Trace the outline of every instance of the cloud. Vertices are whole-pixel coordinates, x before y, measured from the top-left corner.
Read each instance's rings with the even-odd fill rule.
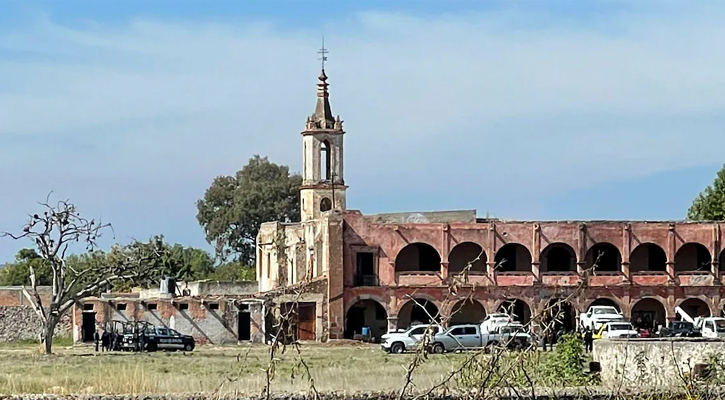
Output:
[[[350,206],[369,211],[412,208],[498,208],[511,210],[510,203],[534,206],[539,198],[555,193],[720,161],[725,139],[722,130],[725,105],[725,56],[721,53],[725,8],[703,2],[685,8],[675,3],[612,9],[583,21],[559,13],[513,7],[489,12],[428,16],[400,13],[362,12],[341,20],[325,21],[333,111],[346,120],[346,169]],[[28,26],[0,32],[0,166],[9,173],[0,177],[0,230],[22,224],[21,216],[51,189],[114,222],[121,237],[146,237],[165,227],[169,238],[199,244],[204,235],[196,225],[194,203],[216,175],[234,173],[255,153],[269,155],[272,160],[301,169],[300,130],[314,106],[319,32],[276,25],[274,20],[251,23],[176,22],[145,18],[111,26],[100,23],[68,27],[43,18]],[[0,257],[9,258],[16,246],[0,241]]]

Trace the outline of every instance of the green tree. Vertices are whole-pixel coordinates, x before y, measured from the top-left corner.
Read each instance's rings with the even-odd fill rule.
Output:
[[[15,258],[15,262],[8,264],[0,270],[0,285],[7,286],[15,286],[30,285],[30,267],[34,269],[39,285],[50,285],[52,276],[50,265],[45,261],[41,257],[34,249],[23,248],[19,251]]]
[[[218,254],[225,259],[231,255],[236,260],[248,266],[254,260],[256,236],[261,223],[272,221],[299,222],[299,188],[301,184],[301,176],[297,174],[290,174],[288,167],[271,163],[267,158],[256,155],[234,176],[220,176],[215,179],[202,198],[197,203],[198,213],[196,218],[205,231],[207,241],[214,246]]]
[[[218,266],[214,272],[214,273],[209,276],[209,279],[228,282],[247,281],[252,281],[256,280],[256,272],[254,267],[250,267],[237,262],[227,262]]]
[[[150,272],[147,286],[157,284],[165,275],[178,280],[200,280],[205,279],[215,272],[214,265],[214,259],[206,250],[190,247],[186,247],[180,244],[170,244],[164,241],[163,235],[156,235],[145,242],[135,241],[125,246],[121,246],[116,250],[117,254],[124,254],[127,258],[136,257],[140,254],[146,255],[145,261]],[[115,290],[129,290],[128,282],[121,282],[114,287]]]
[[[718,172],[713,184],[709,186],[702,192],[696,198],[689,209],[687,217],[691,220],[725,220],[725,164],[722,169]]]

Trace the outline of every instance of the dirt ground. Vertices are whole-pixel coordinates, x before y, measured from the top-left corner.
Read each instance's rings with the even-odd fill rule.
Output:
[[[0,345],[0,394],[43,393],[76,394],[205,393],[232,394],[260,394],[266,383],[266,370],[269,364],[269,346],[253,345],[223,347],[213,346],[200,346],[191,353],[176,352],[138,353],[95,353],[91,347],[55,347],[53,356],[37,355],[37,346],[29,345]],[[301,347],[301,354],[291,347],[277,357],[272,385],[272,392],[298,392],[307,390],[310,386],[299,358],[309,366],[316,388],[321,391],[333,391],[362,392],[399,390],[405,380],[406,369],[414,355],[387,355],[376,345],[346,343],[333,345],[306,344]],[[413,381],[416,387],[421,390],[436,384],[463,361],[465,356],[460,354],[433,355],[418,369]]]

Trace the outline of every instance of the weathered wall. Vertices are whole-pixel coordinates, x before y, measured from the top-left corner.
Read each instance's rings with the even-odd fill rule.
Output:
[[[717,356],[721,361],[725,355],[725,340],[698,338],[696,339],[640,339],[631,341],[623,340],[601,340],[595,341],[593,349],[593,359],[601,364],[601,376],[603,384],[609,386],[644,386],[665,387],[683,384],[682,375],[692,373],[696,364],[707,364],[711,362],[711,357]]]
[[[38,340],[41,332],[40,320],[34,310],[29,306],[0,306],[0,341],[33,340]],[[55,332],[55,337],[65,337],[70,336],[71,328],[71,322],[70,313],[65,313]]]
[[[171,301],[166,299],[126,300],[112,301],[96,299],[84,299],[83,306],[75,308],[75,342],[81,341],[79,333],[83,313],[95,312],[96,323],[101,328],[106,321],[116,320],[127,321],[145,321],[157,326],[169,327],[178,331],[183,334],[192,335],[199,344],[225,344],[238,342],[238,319],[241,313],[250,313],[250,322],[251,342],[262,342],[264,339],[262,321],[262,302],[247,301],[241,304],[246,304],[246,311],[241,311],[231,300],[227,301],[223,298],[201,300],[194,298],[176,298]],[[83,308],[93,306],[92,310]]]

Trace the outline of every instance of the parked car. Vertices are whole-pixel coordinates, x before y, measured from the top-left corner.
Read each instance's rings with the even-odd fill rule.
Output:
[[[702,335],[699,329],[696,328],[693,323],[685,321],[672,321],[669,326],[660,330],[660,337],[701,337]]]
[[[582,329],[590,328],[593,332],[597,332],[604,323],[611,322],[624,321],[624,318],[620,312],[613,306],[591,306],[587,312],[587,313],[580,315],[580,325]]]
[[[432,337],[442,329],[437,325],[415,325],[405,330],[400,330],[387,333],[381,336],[381,348],[388,353],[401,354],[408,350],[413,349],[417,346],[424,337],[428,329],[431,328],[430,335]]]
[[[173,329],[154,327],[150,327],[145,330],[145,348],[147,351],[166,350],[174,351],[178,350],[193,351],[195,347],[195,341],[192,336],[182,334]]]
[[[621,322],[610,322],[603,324],[597,333],[592,336],[596,339],[627,338],[637,338],[641,337],[638,331],[634,328],[630,322]]]
[[[452,327],[446,331],[438,334],[433,337],[431,343],[431,353],[438,353],[476,349],[483,348],[489,348],[499,345],[504,345],[510,348],[525,348],[529,346],[532,340],[531,336],[525,331],[523,326],[519,323],[508,323],[508,324],[496,326],[492,332],[487,332],[485,324],[477,325],[460,325]]]

